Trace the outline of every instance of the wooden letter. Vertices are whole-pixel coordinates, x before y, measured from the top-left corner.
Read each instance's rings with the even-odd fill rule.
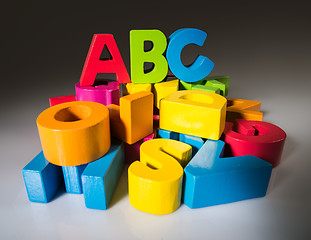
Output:
[[[112,34],[94,34],[87,56],[80,79],[80,86],[88,86],[93,85],[96,77],[97,73],[115,73],[118,83],[127,83],[131,82],[128,73],[126,69],[122,58],[119,51],[116,43]],[[111,59],[105,59],[101,60],[100,57],[103,49],[106,46],[111,56]]]
[[[112,135],[121,140],[129,144],[132,144],[153,133],[153,94],[150,92],[146,92],[144,91],[125,96],[120,99],[120,106],[114,105],[115,104],[108,105]]]
[[[168,71],[168,65],[165,57],[162,55],[166,49],[167,43],[165,35],[159,30],[131,30],[130,33],[130,51],[131,73],[131,78],[133,83],[154,83],[162,81],[165,77]],[[144,41],[152,41],[153,45],[152,49],[148,51],[144,52]],[[146,62],[155,64],[151,70],[146,73],[144,70],[144,63]]]
[[[233,123],[227,122],[224,132],[224,140],[227,144],[226,151],[226,155],[230,156],[234,156],[253,155],[262,159],[272,164],[273,167],[277,166],[280,162],[283,149],[286,137],[286,133],[282,129],[275,125],[267,122],[259,121],[250,121],[242,119],[238,119],[236,122],[235,132],[233,129]]]
[[[225,124],[225,120],[227,100],[224,97],[217,94],[208,92],[191,90],[185,90],[172,93],[170,96],[161,100],[160,117],[160,128],[163,129],[208,139],[218,140],[222,134]]]
[[[204,56],[200,55],[196,58],[194,62],[188,67],[184,66],[181,60],[181,53],[184,47],[189,44],[194,44],[202,47],[207,36],[205,32],[198,29],[190,28],[186,28],[175,31],[169,38],[169,42],[166,54],[167,59],[170,69],[175,76],[182,81],[191,83],[196,82],[202,79],[208,75],[213,69],[215,64],[208,58]]]
[[[128,170],[129,176],[129,194],[130,204],[137,209],[144,212],[160,215],[172,213],[180,206],[182,188],[183,168],[189,161],[191,157],[191,145],[168,139],[154,139],[145,142],[141,145],[140,152],[140,161],[137,161],[131,164]]]
[[[253,198],[265,196],[271,175],[272,168],[271,164],[252,155],[228,158],[221,158],[222,154],[223,154],[224,142],[220,140],[216,141],[211,140],[207,140],[204,144],[186,167],[185,170],[185,178],[184,203],[191,208],[198,208],[233,202]]]

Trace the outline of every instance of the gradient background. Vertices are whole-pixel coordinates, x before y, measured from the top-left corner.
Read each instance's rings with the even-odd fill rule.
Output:
[[[0,239],[26,239],[31,238],[60,239],[197,239],[311,239],[310,219],[311,215],[310,132],[310,89],[311,49],[310,12],[305,1],[281,1],[277,3],[273,1],[148,1],[84,1],[43,2],[28,0],[1,4],[1,85],[0,152],[1,156],[0,179]],[[35,121],[40,112],[48,107],[48,97],[74,94],[74,85],[79,79],[93,33],[110,33],[114,35],[125,64],[129,68],[129,30],[134,29],[160,29],[167,37],[176,30],[184,27],[198,28],[208,33],[208,37],[203,48],[191,46],[185,48],[182,55],[184,63],[190,63],[197,54],[207,55],[216,65],[211,75],[231,75],[229,97],[250,99],[262,101],[264,120],[282,127],[288,135],[281,163],[273,172],[267,196],[263,198],[250,200],[224,205],[193,210],[184,205],[172,214],[164,216],[154,216],[139,211],[130,206],[127,193],[127,176],[125,170],[108,211],[88,210],[84,205],[83,195],[61,194],[49,204],[36,204],[28,201],[21,170],[41,149]]]

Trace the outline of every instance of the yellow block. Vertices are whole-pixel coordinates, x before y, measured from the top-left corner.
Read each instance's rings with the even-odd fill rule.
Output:
[[[178,91],[179,87],[179,80],[175,78],[174,80],[164,82],[156,83],[154,85],[154,97],[155,105],[159,110],[160,106],[160,100],[168,96],[172,93]]]
[[[260,110],[261,106],[261,102],[259,101],[249,100],[243,99],[227,98],[228,103],[226,121],[230,122],[234,122],[237,119],[241,119],[257,121],[262,121],[263,119],[263,114]]]
[[[214,140],[218,140],[221,136],[225,127],[226,109],[227,102],[226,98],[215,93],[196,90],[185,90],[176,92],[161,100],[160,111],[160,128],[176,132],[195,136]]]
[[[120,106],[112,104],[107,106],[109,110],[110,114],[110,121],[111,131],[112,135],[121,140],[129,144],[132,144],[153,133],[153,93],[144,91],[125,96],[120,98]]]
[[[142,143],[140,150],[140,161],[137,161],[131,164],[128,170],[129,192],[129,199],[132,206],[141,211],[158,215],[168,214],[177,210],[180,205],[182,189],[183,168],[190,160],[192,152],[192,147],[189,145],[175,140],[167,139],[153,139]]]
[[[109,112],[107,107],[101,104],[94,102],[77,101],[73,102],[69,102],[56,105],[45,110],[37,117],[37,125],[45,158],[50,162],[56,165],[63,166],[75,166],[91,162],[103,156],[110,149],[110,135]]]
[[[127,83],[125,86],[126,90],[125,91],[125,95],[131,94],[143,91],[146,91],[151,92],[152,90],[152,84],[139,84],[131,83]]]

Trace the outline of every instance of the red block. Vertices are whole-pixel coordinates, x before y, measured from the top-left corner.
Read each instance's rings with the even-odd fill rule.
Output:
[[[242,119],[238,119],[235,123],[235,128],[233,123],[227,122],[225,127],[224,134],[224,140],[226,144],[225,156],[234,156],[253,155],[266,161],[272,164],[273,167],[277,166],[280,162],[283,149],[286,137],[286,133],[279,127],[273,124],[267,122],[259,121],[251,121]]]
[[[80,86],[88,86],[93,85],[96,77],[97,73],[116,73],[116,78],[119,83],[130,83],[131,81],[118,48],[116,43],[112,34],[94,34],[89,50],[83,69],[80,79]],[[100,58],[102,52],[105,46],[106,46],[109,52],[110,52],[111,58],[102,60]]]
[[[67,102],[71,102],[76,101],[75,96],[73,95],[65,95],[67,96],[63,96],[57,97],[49,98],[49,102],[51,107],[55,105],[56,105]]]
[[[153,115],[153,129],[156,130],[159,128],[159,115]]]

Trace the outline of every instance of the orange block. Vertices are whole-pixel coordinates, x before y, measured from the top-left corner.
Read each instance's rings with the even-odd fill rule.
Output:
[[[227,98],[227,108],[226,121],[229,122],[235,122],[236,119],[241,119],[257,121],[262,121],[263,117],[263,113],[261,111],[260,113],[261,103],[260,101],[249,100],[243,99]]]
[[[129,144],[132,144],[136,142],[153,133],[153,95],[151,92],[143,91],[137,93],[131,94],[120,98],[120,106],[112,104],[107,106],[109,110],[110,121],[111,131],[112,135],[121,140]]]
[[[95,102],[75,101],[59,104],[51,107],[43,111],[37,118],[37,125],[43,152],[46,159],[53,164],[61,166],[76,166],[92,162],[106,154],[110,147],[111,143],[110,137],[109,116],[109,112],[106,106]]]

